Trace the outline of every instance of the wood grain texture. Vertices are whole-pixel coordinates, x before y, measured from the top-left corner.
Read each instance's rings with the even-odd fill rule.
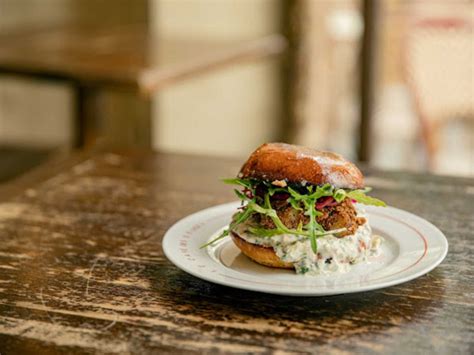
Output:
[[[236,175],[241,162],[210,158],[173,155],[98,153],[55,166],[28,188],[23,184],[22,192],[0,203],[0,350],[1,354],[24,353],[95,353],[99,352],[142,353],[151,352],[178,353],[307,353],[436,353],[455,354],[472,352],[474,323],[472,258],[474,181],[414,174],[366,171],[366,184],[375,187],[375,194],[395,206],[415,213],[429,220],[442,229],[449,239],[450,249],[446,260],[432,272],[411,282],[377,291],[328,297],[300,298],[267,295],[224,287],[197,279],[177,269],[162,255],[161,240],[164,233],[174,222],[190,213],[212,205],[233,200],[232,192],[216,178]]]

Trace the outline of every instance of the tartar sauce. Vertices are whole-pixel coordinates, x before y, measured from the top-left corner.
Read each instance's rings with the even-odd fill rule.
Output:
[[[343,273],[347,272],[352,264],[362,262],[366,262],[369,256],[377,256],[380,252],[380,246],[383,238],[377,235],[373,235],[366,216],[359,213],[359,216],[365,217],[367,222],[359,227],[353,235],[346,236],[337,238],[333,235],[324,236],[317,239],[317,253],[315,254],[311,247],[310,241],[307,237],[287,234],[283,234],[270,237],[259,237],[254,235],[247,231],[249,225],[245,223],[238,225],[235,229],[236,233],[247,242],[268,247],[273,247],[276,254],[282,261],[293,263],[297,274],[315,275],[333,273]]]

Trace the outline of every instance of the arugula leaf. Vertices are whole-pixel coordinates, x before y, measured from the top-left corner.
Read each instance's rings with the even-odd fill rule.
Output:
[[[327,183],[327,184],[320,186],[317,187],[317,191],[319,191],[320,197],[323,196],[328,196],[332,195],[334,189],[331,185]]]
[[[202,249],[213,244],[219,240],[220,240],[228,236],[229,234],[229,228],[226,228],[219,236],[215,238],[211,241],[202,245],[201,245],[199,249]]]
[[[247,208],[242,212],[240,212],[237,216],[231,223],[229,227],[229,229],[232,229],[239,224],[243,223],[244,222],[251,216],[253,212],[252,209],[248,208]],[[253,203],[252,201],[249,203]]]
[[[244,222],[250,217],[253,212],[251,209],[247,208],[245,210],[236,214],[234,219],[231,223],[228,228],[227,228],[217,237],[211,241],[199,247],[201,249],[208,246],[213,244],[217,241],[220,240],[229,235],[231,229],[232,229],[239,224],[243,223]]]
[[[287,190],[285,188],[277,187],[271,185],[267,187],[268,189],[268,193],[271,197],[272,196],[277,192],[283,192],[287,193]]]
[[[301,232],[299,233],[303,232],[303,222],[300,220],[299,222],[296,230],[298,231],[296,232]]]
[[[333,195],[334,200],[339,203],[343,201],[347,196],[347,195],[346,191],[342,189],[339,189],[335,191]]]
[[[325,185],[316,187],[313,193],[314,187],[312,186],[307,187],[307,191],[311,194],[302,194],[289,187],[288,186],[288,190],[291,195],[290,203],[291,203],[291,199],[296,202],[302,201],[305,209],[305,215],[309,216],[309,221],[305,227],[309,238],[311,243],[311,247],[314,253],[317,253],[317,243],[316,239],[324,230],[321,225],[317,223],[316,219],[321,213],[317,211],[315,206],[317,199],[323,196],[331,196],[333,193],[333,189],[331,185],[325,184]],[[298,233],[302,233],[299,230]]]
[[[348,197],[355,200],[360,203],[367,205],[381,206],[383,207],[387,206],[385,202],[376,198],[366,195],[365,194],[363,190],[352,190],[354,191],[350,191],[347,193],[347,197]]]
[[[270,237],[281,234],[290,234],[305,237],[310,240],[312,251],[317,254],[317,238],[325,235],[341,233],[347,229],[345,228],[327,231],[317,222],[317,218],[322,213],[316,209],[316,203],[319,198],[327,196],[332,196],[336,202],[341,203],[345,198],[350,198],[364,204],[379,206],[387,206],[384,202],[378,199],[364,195],[372,189],[368,188],[356,190],[335,189],[329,183],[321,186],[309,185],[304,188],[298,188],[298,191],[290,186],[282,187],[273,186],[269,181],[259,181],[254,179],[250,179],[232,178],[234,179],[223,179],[223,183],[237,185],[243,188],[251,191],[253,196],[255,196],[255,190],[258,184],[263,184],[266,189],[263,199],[260,197],[249,198],[247,194],[236,189],[234,191],[237,196],[243,203],[243,210],[235,214],[231,223],[228,228],[221,233],[218,237],[202,246],[203,248],[229,235],[230,231],[238,225],[244,222],[255,214],[260,214],[268,217],[272,220],[275,227],[274,229],[267,229],[253,226],[249,227],[249,231],[254,234],[261,237]],[[309,217],[308,223],[304,226],[301,220],[296,229],[290,229],[282,222],[278,215],[276,210],[272,207],[270,199],[276,192],[284,192],[290,195],[287,201],[294,209],[304,211],[304,214]]]
[[[223,182],[227,184],[235,185],[239,185],[244,187],[247,188],[252,189],[253,185],[251,180],[250,179],[232,178],[225,178],[227,179],[222,179]]]
[[[288,200],[288,201],[292,207],[293,209],[298,210],[303,210],[303,208],[301,208],[300,202],[295,199],[296,198],[290,197]]]
[[[236,194],[239,199],[243,200],[247,200],[249,198],[243,194],[243,193],[236,189],[234,189],[234,193]]]

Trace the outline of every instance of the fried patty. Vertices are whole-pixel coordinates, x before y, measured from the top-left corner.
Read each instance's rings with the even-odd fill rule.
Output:
[[[334,206],[327,206],[318,211],[323,214],[317,218],[317,222],[326,230],[330,230],[342,228],[346,228],[346,232],[342,232],[337,236],[344,236],[354,234],[358,227],[366,222],[365,218],[357,216],[357,212],[351,200],[347,198],[340,203]],[[304,215],[304,211],[294,209],[292,206],[285,201],[277,201],[272,202],[272,206],[276,211],[283,224],[291,229],[296,229],[301,222],[304,225],[308,223],[309,217]],[[276,227],[270,217],[262,215],[256,215],[256,222],[266,229],[273,229]]]

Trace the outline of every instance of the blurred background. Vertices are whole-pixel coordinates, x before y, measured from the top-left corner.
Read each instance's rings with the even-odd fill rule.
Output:
[[[380,168],[425,171],[440,174],[474,176],[474,69],[473,2],[465,0],[442,1],[370,0],[0,0],[0,182],[6,181],[40,164],[56,154],[99,146],[225,156],[245,156],[264,141],[285,141],[333,151]]]

